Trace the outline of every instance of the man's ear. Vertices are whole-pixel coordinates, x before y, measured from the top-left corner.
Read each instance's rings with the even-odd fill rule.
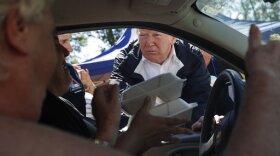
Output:
[[[18,11],[19,10],[12,8],[8,13],[6,17],[6,23],[5,27],[6,33],[7,42],[11,48],[15,49],[16,52],[18,52],[22,54],[26,54],[28,51],[27,40],[27,36],[28,26],[26,22],[20,15]]]
[[[174,42],[175,43],[177,38],[172,36],[171,42],[173,46]]]

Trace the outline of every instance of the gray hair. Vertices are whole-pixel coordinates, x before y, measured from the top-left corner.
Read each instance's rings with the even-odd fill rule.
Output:
[[[22,16],[23,19],[31,22],[37,21],[42,19],[43,12],[46,7],[51,4],[54,0],[0,0],[0,23],[2,23],[9,9],[14,6],[15,7],[18,9],[20,16]]]

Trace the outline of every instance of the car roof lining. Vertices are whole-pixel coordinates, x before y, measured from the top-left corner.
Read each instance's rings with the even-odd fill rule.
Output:
[[[83,0],[82,3],[79,3],[75,0],[67,0],[67,7],[65,7],[65,1],[61,0],[62,1],[56,1],[53,8],[56,25],[57,26],[72,25],[76,25],[88,23],[92,23],[93,18],[95,23],[104,22],[113,22],[130,20],[145,21],[151,22],[156,21],[167,24],[172,24],[184,17],[190,9],[185,9],[191,6],[195,0],[141,0],[143,1],[135,0],[102,0],[102,2],[98,0]],[[166,5],[163,3],[168,3]],[[63,11],[60,9],[63,8]],[[106,8],[106,10],[103,9]]]

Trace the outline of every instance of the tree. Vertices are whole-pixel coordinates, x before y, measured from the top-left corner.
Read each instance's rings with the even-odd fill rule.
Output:
[[[240,20],[244,20],[251,21],[249,20],[260,21],[278,21],[280,16],[280,7],[279,3],[269,4],[271,3],[265,3],[261,0],[257,1],[253,0],[209,0],[207,1],[203,1],[203,4],[199,6],[202,7],[202,11],[212,16],[216,16],[220,13],[232,19]]]
[[[71,44],[73,48],[74,51],[77,52],[81,52],[81,47],[83,47],[87,45],[88,43],[88,38],[93,36],[93,33],[95,33],[90,31],[88,32],[84,32],[72,33]]]
[[[124,31],[124,29],[120,28],[116,29],[108,29],[98,30],[96,31],[98,38],[99,38],[105,42],[103,43],[109,44],[107,45],[111,46],[115,45],[117,41],[120,37]],[[104,48],[103,52],[105,50]]]
[[[280,10],[279,3],[272,4],[268,3],[264,3],[261,1],[256,1],[251,0],[247,1],[241,1],[242,6],[246,6],[248,7],[243,7],[243,10],[240,11],[244,13],[244,19],[246,20],[265,21],[274,21],[279,20],[279,14]]]
[[[87,46],[88,44],[88,40],[90,37],[97,38],[101,40],[109,47],[110,47],[116,44],[117,41],[123,33],[125,29],[123,28],[119,28],[117,29],[105,29],[93,31],[81,32],[76,33],[72,33],[71,44],[73,48],[73,51],[71,55],[67,58],[67,62],[75,63],[79,63],[78,59],[79,60],[80,60],[76,54],[81,52],[81,48]],[[104,48],[101,48],[100,46],[100,51],[103,52],[107,49]]]
[[[123,28],[120,28],[116,29],[105,29],[93,31],[84,32],[74,33],[72,35],[71,44],[73,47],[74,51],[79,52],[81,51],[81,47],[83,47],[87,45],[88,43],[88,38],[91,37],[95,37],[100,39],[109,46],[111,46],[115,45],[115,44],[124,31],[124,29]],[[105,51],[105,49],[102,49],[102,51]]]

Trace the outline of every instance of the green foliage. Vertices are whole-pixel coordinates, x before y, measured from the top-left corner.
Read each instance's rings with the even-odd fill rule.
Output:
[[[99,38],[104,41],[104,43],[108,44],[110,46],[116,45],[115,44],[119,38],[122,34],[124,30],[125,29],[119,28],[117,29],[108,29],[98,30],[96,31],[98,38]]]
[[[244,19],[248,20],[267,21],[272,21],[279,20],[279,16],[280,8],[279,3],[272,4],[268,3],[264,3],[261,1],[257,1],[250,0],[246,1],[241,1],[242,6],[244,6],[242,12],[241,12],[244,18]]]
[[[78,33],[73,33],[72,36],[71,40],[71,44],[74,50],[74,51],[79,52],[81,51],[81,47],[83,47],[87,45],[88,43],[88,37],[94,36],[92,34],[92,32],[80,32]]]
[[[232,19],[244,20],[265,21],[276,21],[280,19],[280,2],[272,4],[268,3],[263,3],[263,1],[261,0],[258,1],[254,0],[209,0],[207,1],[205,0],[201,6],[203,6],[202,11],[212,16],[217,16],[219,12],[220,13]]]
[[[120,28],[118,29],[105,29],[93,31],[84,32],[74,33],[72,35],[71,44],[74,50],[74,51],[79,52],[81,51],[81,47],[87,46],[89,37],[96,37],[100,39],[106,44],[109,46],[114,46],[117,41],[122,34],[124,30],[125,29]],[[104,47],[101,51],[105,51]]]
[[[93,31],[81,32],[76,33],[72,33],[72,37],[70,43],[72,46],[74,51],[71,53],[73,54],[67,57],[67,62],[69,62],[72,64],[78,64],[79,62],[79,56],[75,54],[81,52],[81,48],[87,46],[88,44],[88,39],[91,37],[97,38],[101,39],[108,47],[114,46],[117,41],[124,31],[126,29],[119,28],[121,29],[106,29]],[[101,48],[101,52],[103,52],[107,49],[104,48]]]
[[[70,63],[73,64],[78,64],[80,62],[76,59],[78,58],[73,58],[75,59],[72,59]]]

